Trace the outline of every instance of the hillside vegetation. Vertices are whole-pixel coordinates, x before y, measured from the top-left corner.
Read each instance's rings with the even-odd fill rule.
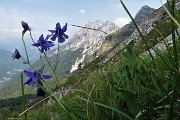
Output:
[[[179,66],[180,60],[180,41],[179,30],[180,26],[174,23],[174,21],[170,18],[168,14],[164,13],[163,19],[159,20],[151,31],[148,32],[139,30],[133,18],[132,20],[139,35],[134,39],[131,38],[124,47],[117,52],[107,61],[103,64],[102,60],[106,58],[106,55],[119,45],[117,45],[94,60],[83,68],[81,68],[74,72],[71,76],[64,78],[65,83],[62,83],[60,88],[53,89],[55,95],[58,99],[58,101],[53,102],[53,96],[51,100],[46,98],[42,102],[38,103],[28,111],[19,117],[19,114],[24,111],[21,109],[17,109],[13,110],[3,106],[0,110],[9,112],[9,114],[0,113],[0,118],[4,119],[4,117],[22,118],[26,119],[25,114],[28,120],[57,120],[61,119],[66,120],[119,120],[156,120],[154,119],[163,120],[178,120],[180,117],[180,89],[179,91],[180,84],[179,80],[180,76]],[[175,19],[180,23],[179,18],[180,14],[178,11],[174,12],[175,4],[173,0],[168,4],[170,12]],[[164,43],[165,49],[162,50],[154,46],[160,43]],[[121,3],[131,18],[131,15],[122,1]],[[165,38],[171,37],[171,43],[168,43]],[[36,102],[37,98],[31,99]],[[148,33],[143,35],[144,32]],[[26,104],[29,105],[30,101]],[[121,40],[120,37],[117,39]]]

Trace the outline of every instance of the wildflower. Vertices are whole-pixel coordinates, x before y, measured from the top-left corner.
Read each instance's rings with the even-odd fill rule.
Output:
[[[19,59],[21,56],[18,50],[16,48],[15,51],[12,56],[13,60],[15,59]]]
[[[51,40],[55,41],[56,39],[57,38],[58,38],[58,42],[61,43],[62,43],[66,40],[64,39],[68,39],[69,37],[69,36],[65,34],[65,33],[67,29],[67,22],[66,24],[61,30],[61,27],[59,21],[56,25],[56,29],[55,27],[56,30],[47,30],[52,33],[53,33],[53,37],[52,35]]]
[[[53,35],[46,35],[48,36],[44,39],[43,33],[39,38],[39,40],[37,41],[38,42],[31,45],[38,47],[39,46],[41,46],[41,50],[42,54],[43,52],[48,50],[50,46],[51,47],[54,46],[53,42],[51,41],[47,41],[49,38],[50,37]]]
[[[29,86],[34,86],[35,82],[35,81],[39,84],[43,86],[42,80],[45,79],[49,79],[53,76],[47,75],[41,75],[41,70],[35,71],[33,72],[24,70],[24,72],[28,78],[28,79],[24,84],[24,85],[27,84]]]
[[[27,23],[23,21],[21,23],[23,28],[25,29],[22,31],[22,32],[24,35],[27,30],[30,31],[31,30]]]

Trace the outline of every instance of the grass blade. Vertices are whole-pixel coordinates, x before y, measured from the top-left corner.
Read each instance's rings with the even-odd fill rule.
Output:
[[[133,118],[121,111],[112,107],[101,103],[95,102],[93,103],[95,104],[102,107],[112,110],[122,115],[130,120],[135,120]],[[78,96],[76,97],[84,101],[89,102],[90,102],[90,100],[82,98],[83,97]]]
[[[98,29],[85,27],[76,25],[72,25],[71,23],[71,27],[72,26],[83,28],[87,29],[94,30],[105,33],[105,34],[109,34],[103,31]]]
[[[179,82],[179,79],[178,78],[180,77],[179,73],[179,69],[178,58],[176,45],[175,30],[176,28],[175,23],[177,23],[173,20],[171,21],[172,23],[171,22],[172,26],[171,24],[172,34],[173,47],[174,61],[174,69],[175,67],[178,72],[175,71],[175,81],[173,85],[173,91],[174,91],[172,95],[172,101],[171,99],[169,114],[168,119],[171,120],[173,116],[173,111],[174,103],[177,97],[178,93],[177,86]],[[172,0],[171,3],[171,9],[170,11],[173,19],[175,16],[175,0]]]
[[[146,41],[141,32],[135,21],[129,11],[125,5],[122,1],[123,0],[120,0],[121,3],[127,13],[131,19],[134,25],[142,39],[145,44],[146,47],[150,55],[153,62],[155,69],[156,67],[156,66],[153,56],[150,51],[147,43],[146,42]]]

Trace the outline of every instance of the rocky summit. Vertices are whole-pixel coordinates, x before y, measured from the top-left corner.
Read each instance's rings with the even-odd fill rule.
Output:
[[[97,30],[93,30],[84,28],[78,29],[80,30],[76,32],[66,45],[61,48],[59,54],[60,64],[59,62],[59,67],[65,69],[59,69],[59,72],[62,74],[72,73],[74,71],[78,69],[78,67],[82,67],[86,64],[93,60],[95,57],[96,59],[96,54],[103,44],[107,35],[112,33],[118,30],[120,28],[112,22],[111,21],[107,21],[95,20],[97,21],[89,22],[82,27],[85,27],[94,29],[98,29]],[[57,53],[57,49],[56,49],[49,51],[49,57],[52,62],[54,61],[55,62],[56,55]]]

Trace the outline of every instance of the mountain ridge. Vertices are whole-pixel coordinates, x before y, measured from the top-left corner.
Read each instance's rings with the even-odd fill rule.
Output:
[[[86,28],[81,28],[80,30],[76,32],[66,45],[60,50],[59,57],[60,61],[59,68],[62,64],[66,64],[66,70],[61,70],[58,72],[63,73],[69,73],[66,71],[69,71],[71,73],[79,68],[78,67],[78,66],[81,62],[82,66],[80,67],[82,67],[86,64],[92,60],[97,56],[95,55],[94,55],[100,48],[105,40],[106,34],[102,32],[94,30],[84,29]],[[112,22],[108,21],[105,21],[97,20],[93,22],[89,22],[85,25],[83,26],[90,28],[97,29],[103,31],[107,33],[111,33],[117,30],[119,27]],[[48,55],[52,62],[53,61],[55,60],[52,60],[55,55],[56,57],[57,51],[57,49],[56,49],[49,51]],[[92,59],[89,61],[89,60],[92,56]],[[67,54],[64,54],[65,53]],[[66,62],[63,62],[64,61]],[[62,72],[63,71],[65,72]]]
[[[161,7],[153,12],[151,15],[147,16],[141,24],[137,24],[139,28],[143,35],[144,36],[148,39],[150,39],[149,42],[150,43],[154,46],[158,41],[158,38],[162,37],[163,36],[157,32],[158,31],[166,34],[162,35],[166,38],[169,34],[170,36],[170,30],[169,28],[171,24],[169,23],[170,19],[168,15],[167,14],[162,5],[162,7]],[[101,62],[101,63],[105,63],[112,58],[121,50],[132,40],[135,40],[139,48],[142,49],[144,48],[140,47],[145,45],[141,44],[141,38],[137,30],[133,30],[135,31],[131,33],[130,36],[124,39],[119,38],[117,39],[123,43],[120,43],[107,53],[105,58]],[[176,8],[179,12],[180,11],[180,0],[176,2]],[[118,34],[114,33],[116,37],[116,35]],[[164,5],[167,6],[167,4]],[[180,12],[179,13],[180,15]]]
[[[8,81],[11,80],[11,77],[14,77],[12,76],[18,73],[24,68],[25,68],[25,65],[22,65],[21,60],[20,61],[18,60],[13,60],[11,57],[13,53],[11,52],[0,48],[0,67],[1,65],[0,71],[1,75],[0,73],[0,85],[4,84]]]

